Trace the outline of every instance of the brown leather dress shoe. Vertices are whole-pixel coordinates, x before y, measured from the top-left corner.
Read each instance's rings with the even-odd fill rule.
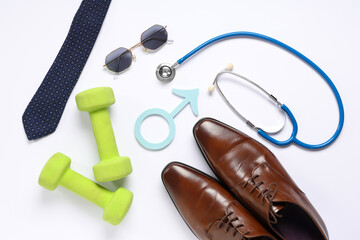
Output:
[[[276,157],[263,145],[239,131],[223,123],[213,119],[206,118],[199,121],[194,127],[194,136],[202,152],[210,166],[218,177],[240,201],[246,207],[258,217],[265,225],[270,227],[277,235],[283,239],[292,240],[319,240],[328,239],[328,233],[325,224],[306,196],[297,186],[282,166]]]
[[[242,239],[263,240],[275,240],[276,238],[272,235],[228,192],[215,180],[201,172],[184,164],[174,162],[166,166],[162,174],[162,180],[169,194],[181,215],[194,234],[201,240],[238,240]]]

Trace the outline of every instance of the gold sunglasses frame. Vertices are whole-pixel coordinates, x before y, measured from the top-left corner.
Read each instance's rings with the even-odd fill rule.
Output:
[[[125,71],[131,67],[132,63],[132,62],[136,62],[136,55],[133,54],[132,50],[142,45],[145,52],[156,51],[162,47],[164,45],[169,42],[173,43],[172,42],[171,40],[168,40],[168,35],[167,33],[167,38],[165,42],[155,50],[150,50],[144,46],[141,40],[136,44],[130,48],[129,49],[125,48],[126,49],[131,53],[132,59],[131,63],[128,67],[123,70],[119,72],[116,72],[111,70],[107,67],[107,63],[102,66],[105,67],[111,72],[117,74],[119,74]],[[119,47],[107,54],[105,58],[105,62],[106,62],[107,55],[108,56],[115,51],[123,47]],[[140,36],[140,40],[141,38],[141,37],[146,31],[159,24],[155,24],[144,31],[143,32]],[[166,31],[167,25],[161,27]],[[147,37],[149,38],[144,39],[144,42],[150,38],[151,36]],[[154,33],[155,34],[162,30],[163,29],[161,29]],[[109,63],[111,63],[116,60],[114,58],[114,60]],[[161,26],[160,24],[159,26]]]

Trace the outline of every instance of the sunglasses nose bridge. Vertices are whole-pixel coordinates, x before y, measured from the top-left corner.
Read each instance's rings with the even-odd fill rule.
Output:
[[[140,42],[130,48],[128,49],[131,51],[135,48],[142,45],[142,43]]]

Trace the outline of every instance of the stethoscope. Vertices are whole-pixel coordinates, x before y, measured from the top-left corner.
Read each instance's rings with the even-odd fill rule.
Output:
[[[226,69],[218,74],[213,83],[218,89],[224,100],[235,113],[262,137],[276,145],[281,146],[286,146],[292,143],[294,143],[304,148],[311,149],[320,149],[326,147],[336,140],[342,129],[344,122],[344,107],[339,93],[334,84],[324,71],[308,58],[293,48],[275,39],[261,34],[250,32],[238,31],[240,32],[233,32],[220,35],[209,40],[200,45],[181,58],[174,64],[163,63],[158,66],[156,71],[156,75],[159,80],[164,82],[168,82],[174,79],[176,73],[176,69],[185,61],[193,55],[205,47],[215,42],[225,39],[236,37],[243,37],[259,39],[272,43],[282,48],[296,56],[307,64],[317,72],[327,83],[335,96],[338,105],[339,113],[339,120],[337,128],[334,134],[325,142],[318,144],[309,144],[303,142],[296,137],[298,130],[297,122],[294,116],[290,110],[286,105],[281,103],[272,95],[252,81],[238,74],[232,72],[231,69]],[[276,105],[288,116],[293,125],[293,129],[290,137],[284,141],[277,140],[269,135],[275,133],[271,131],[266,131],[254,125],[234,108],[226,98],[219,87],[217,83],[218,78],[225,73],[230,73],[246,81],[259,89],[273,100]],[[209,90],[213,90],[211,87]]]

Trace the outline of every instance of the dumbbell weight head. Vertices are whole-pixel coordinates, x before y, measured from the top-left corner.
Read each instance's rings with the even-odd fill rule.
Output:
[[[95,88],[84,91],[76,95],[76,101],[78,109],[81,111],[93,112],[101,109],[105,109],[109,107],[111,105],[115,103],[115,99],[113,91],[110,87],[97,87],[99,88]]]
[[[56,153],[50,158],[44,167],[41,173],[38,181],[39,185],[43,187],[48,190],[52,191],[56,189],[60,184],[63,177],[66,172],[70,167],[71,162],[70,158],[60,153]]]
[[[120,187],[113,194],[113,196],[109,202],[104,209],[103,220],[104,220],[114,225],[118,225],[123,219],[126,215],[132,203],[133,197],[133,193],[128,190],[124,188]]]
[[[105,161],[102,161],[93,166],[93,169],[94,175],[97,181],[102,182],[113,181],[124,178],[132,172],[132,168],[129,157],[121,156],[119,156],[114,159]]]

